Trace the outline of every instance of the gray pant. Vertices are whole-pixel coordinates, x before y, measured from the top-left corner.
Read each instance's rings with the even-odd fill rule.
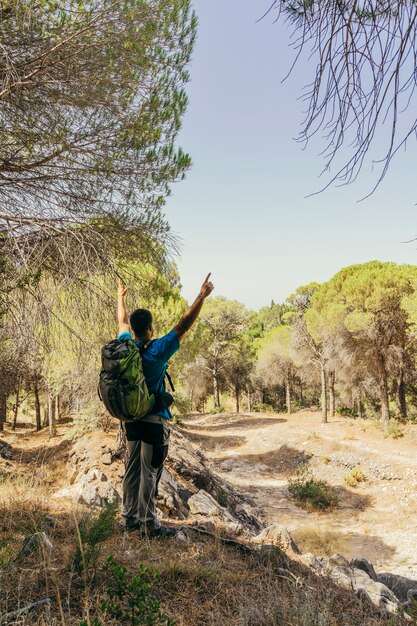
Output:
[[[140,522],[141,523],[152,522],[156,520],[156,506],[157,486],[162,472],[163,464],[168,448],[169,428],[164,426],[166,434],[165,446],[157,446],[141,441],[127,441],[127,453],[123,483],[123,502],[122,515],[127,526]]]

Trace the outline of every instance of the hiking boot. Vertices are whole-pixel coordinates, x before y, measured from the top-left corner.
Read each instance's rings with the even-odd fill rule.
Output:
[[[170,527],[164,526],[159,523],[155,522],[146,522],[148,523],[142,524],[140,532],[142,538],[174,538],[177,533],[176,529]]]
[[[140,531],[143,525],[139,522],[132,522],[130,523],[121,523],[122,528],[124,532],[131,533],[131,532]]]

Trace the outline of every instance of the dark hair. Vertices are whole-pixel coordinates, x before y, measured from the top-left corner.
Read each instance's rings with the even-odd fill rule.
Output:
[[[130,325],[135,334],[136,337],[140,338],[144,336],[147,330],[152,324],[152,316],[151,312],[145,309],[135,309],[130,316]]]

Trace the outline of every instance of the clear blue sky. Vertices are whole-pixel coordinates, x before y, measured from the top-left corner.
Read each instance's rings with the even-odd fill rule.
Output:
[[[367,163],[359,182],[350,186],[336,187],[309,198],[305,197],[320,188],[327,179],[318,177],[323,165],[319,152],[325,145],[318,141],[303,150],[295,141],[303,116],[302,88],[312,77],[308,64],[302,61],[287,81],[281,82],[295,57],[290,42],[291,29],[283,23],[274,24],[271,18],[256,22],[268,5],[268,0],[196,0],[194,4],[199,19],[198,38],[190,69],[191,81],[187,88],[190,102],[178,143],[191,154],[193,165],[184,181],[174,186],[165,208],[172,230],[182,238],[182,253],[178,263],[184,296],[191,301],[207,271],[211,271],[217,294],[240,301],[256,310],[272,301],[283,302],[298,286],[313,281],[324,282],[343,267],[375,259],[417,264],[417,243],[402,244],[417,234],[417,199],[416,150],[414,144],[397,157],[384,182],[368,200],[357,202],[376,182],[371,163]],[[381,156],[382,142],[374,154]]]

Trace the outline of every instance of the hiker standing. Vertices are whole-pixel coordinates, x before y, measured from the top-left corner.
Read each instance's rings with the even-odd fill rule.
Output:
[[[140,530],[143,535],[154,536],[168,536],[174,533],[173,529],[163,527],[156,518],[156,505],[157,485],[162,472],[163,464],[168,452],[168,445],[170,433],[169,422],[172,418],[168,402],[158,401],[151,413],[136,421],[125,423],[127,446],[127,455],[123,485],[123,504],[122,515],[126,530]],[[141,352],[143,371],[150,394],[154,394],[156,398],[170,397],[165,393],[165,376],[168,360],[179,350],[181,337],[190,329],[198,317],[206,298],[213,290],[213,285],[208,274],[195,301],[173,329],[163,337],[153,340],[153,325],[151,312],[145,309],[136,309],[128,319],[124,299],[127,289],[119,283],[117,311],[119,333],[118,338],[122,340],[132,338],[137,344]]]

